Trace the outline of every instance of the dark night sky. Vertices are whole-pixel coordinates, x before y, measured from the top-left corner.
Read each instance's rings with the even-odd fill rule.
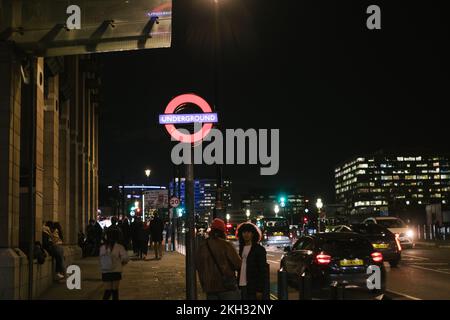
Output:
[[[297,187],[310,196],[322,195],[327,201],[334,201],[333,169],[336,164],[361,152],[371,152],[383,148],[416,147],[450,151],[448,118],[443,111],[449,107],[449,53],[445,46],[450,38],[446,12],[438,1],[428,1],[420,5],[410,1],[223,0],[220,12],[220,41],[221,45],[218,111],[224,128],[279,128],[281,136],[280,157],[280,171],[275,177],[259,176],[259,166],[225,166],[224,173],[232,178],[236,193],[255,186],[282,188]],[[194,92],[214,103],[212,43],[213,32],[211,0],[174,2],[173,48],[102,55],[103,71],[102,75],[104,102],[101,115],[100,150],[100,176],[104,183],[116,182],[124,174],[127,183],[144,183],[143,170],[148,166],[152,168],[152,183],[167,183],[172,171],[170,160],[170,139],[158,122],[157,118],[171,98],[181,93]],[[370,31],[366,28],[366,7],[371,4],[379,4],[382,10],[382,30]],[[196,176],[214,176],[214,169],[196,166]]]

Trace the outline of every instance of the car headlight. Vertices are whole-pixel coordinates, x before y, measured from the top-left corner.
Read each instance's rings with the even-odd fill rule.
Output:
[[[415,233],[411,230],[409,230],[406,232],[406,236],[410,238],[413,238],[414,234]]]

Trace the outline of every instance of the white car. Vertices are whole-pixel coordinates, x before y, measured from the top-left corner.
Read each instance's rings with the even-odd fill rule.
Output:
[[[400,243],[402,247],[408,247],[412,248],[415,246],[414,239],[414,233],[413,229],[409,228],[404,221],[399,218],[395,217],[371,217],[364,220],[364,223],[372,223],[381,225],[385,227],[394,234],[398,235]]]

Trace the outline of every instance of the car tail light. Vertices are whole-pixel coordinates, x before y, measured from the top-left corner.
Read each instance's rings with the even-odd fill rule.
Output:
[[[331,256],[323,253],[321,253],[316,256],[316,263],[320,265],[328,265],[331,261]]]
[[[402,248],[400,243],[399,236],[396,235],[395,238],[396,244],[398,248],[399,251],[402,251]]]
[[[371,255],[373,261],[376,262],[382,262],[383,260],[383,258],[382,253],[378,252],[373,252]]]

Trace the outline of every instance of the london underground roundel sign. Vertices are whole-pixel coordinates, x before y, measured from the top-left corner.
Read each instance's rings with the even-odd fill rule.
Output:
[[[213,126],[213,123],[218,123],[218,117],[217,113],[213,113],[209,104],[202,98],[194,94],[183,94],[176,97],[170,101],[165,110],[164,114],[159,116],[159,123],[165,125],[165,127],[168,132],[175,140],[186,143],[195,143],[204,139],[210,132]],[[199,114],[180,114],[174,113],[177,108],[188,103],[197,105],[203,112]],[[202,123],[202,126],[200,130],[192,134],[187,134],[182,132],[176,128],[175,124],[186,124],[188,123]]]

